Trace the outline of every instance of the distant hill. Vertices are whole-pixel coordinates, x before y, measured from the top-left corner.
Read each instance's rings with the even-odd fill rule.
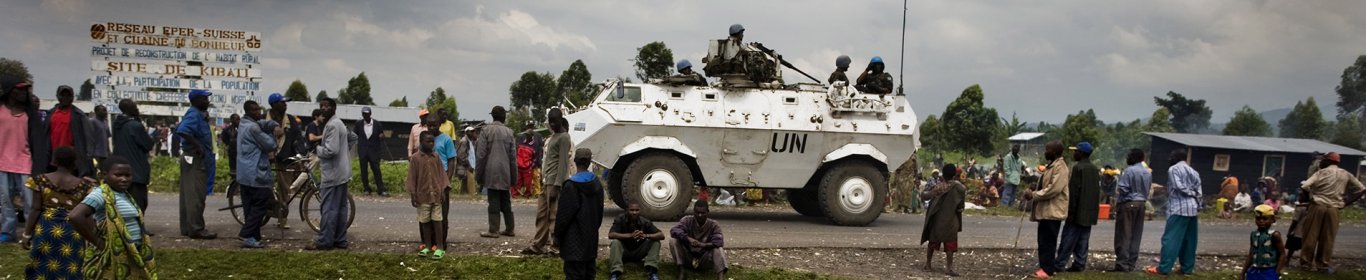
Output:
[[[1276,109],[1265,111],[1259,113],[1262,118],[1274,128],[1276,128],[1281,120],[1283,119],[1291,112],[1292,108],[1282,108],[1280,109]]]

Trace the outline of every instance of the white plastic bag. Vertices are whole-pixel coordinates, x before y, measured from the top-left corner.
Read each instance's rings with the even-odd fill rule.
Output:
[[[716,200],[716,204],[726,206],[735,206],[736,204],[735,198],[732,194],[725,190],[720,190]]]

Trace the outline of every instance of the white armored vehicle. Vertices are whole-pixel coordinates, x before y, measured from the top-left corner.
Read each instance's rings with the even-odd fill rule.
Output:
[[[640,203],[643,216],[656,220],[674,220],[689,209],[696,187],[785,189],[793,209],[806,216],[825,216],[838,225],[864,226],[878,219],[888,194],[888,173],[909,159],[918,146],[918,121],[907,100],[901,95],[880,98],[876,95],[858,93],[841,81],[832,86],[800,85],[778,89],[672,85],[663,83],[642,84],[609,82],[590,105],[566,117],[570,124],[570,135],[576,146],[594,150],[594,163],[608,169],[606,181],[612,201],[624,209],[627,201]]]

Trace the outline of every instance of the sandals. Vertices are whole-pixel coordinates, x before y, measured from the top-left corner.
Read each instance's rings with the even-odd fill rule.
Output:
[[[432,253],[431,258],[434,260],[439,260],[443,259],[445,254],[445,250],[437,249]]]
[[[419,256],[426,256],[432,251],[431,248],[428,247],[424,245],[420,246],[421,250],[418,253]]]

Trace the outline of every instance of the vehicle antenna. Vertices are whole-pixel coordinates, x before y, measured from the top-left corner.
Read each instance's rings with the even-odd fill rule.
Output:
[[[905,33],[907,17],[908,7],[908,0],[903,0],[903,24],[902,29],[901,48],[901,52],[899,76],[900,83],[897,88],[897,95],[904,95],[904,81],[905,37]]]

